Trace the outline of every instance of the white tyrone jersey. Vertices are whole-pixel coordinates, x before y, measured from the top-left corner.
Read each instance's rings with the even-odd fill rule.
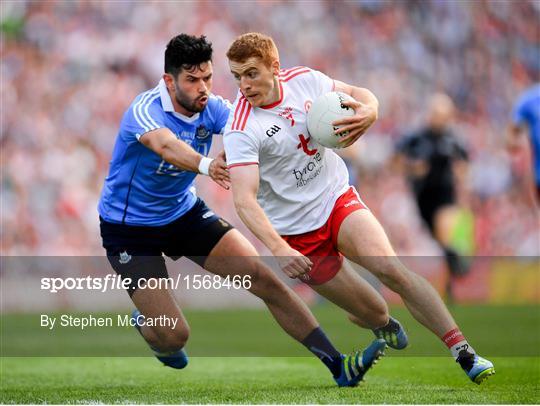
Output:
[[[306,120],[306,112],[317,97],[333,90],[334,84],[332,79],[320,72],[304,67],[298,67],[280,71],[280,87],[281,99],[273,104],[254,109],[240,92],[234,105],[224,131],[224,146],[229,167],[254,164],[259,164],[260,183],[257,198],[272,224],[280,235],[293,235],[305,233],[319,228],[327,221],[338,197],[348,189],[348,172],[342,159],[330,149],[323,147],[308,135]]]

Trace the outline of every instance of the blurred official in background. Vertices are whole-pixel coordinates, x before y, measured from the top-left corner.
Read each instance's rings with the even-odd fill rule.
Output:
[[[443,250],[449,273],[447,284],[447,298],[452,301],[452,278],[468,273],[468,266],[452,246],[452,237],[460,212],[457,196],[457,183],[463,181],[468,153],[463,143],[455,136],[450,127],[454,114],[455,107],[449,96],[445,94],[440,93],[434,95],[430,101],[429,108],[428,122],[425,126],[417,131],[407,135],[398,142],[397,151],[403,157],[405,172],[421,217],[432,235]]]

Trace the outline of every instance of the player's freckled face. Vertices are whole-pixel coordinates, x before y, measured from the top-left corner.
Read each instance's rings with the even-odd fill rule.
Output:
[[[265,64],[260,58],[255,57],[251,57],[243,62],[238,62],[229,60],[230,69],[242,94],[245,96],[250,104],[255,107],[260,107],[274,103],[280,99],[280,94],[278,78],[279,70],[279,61],[274,61],[270,67]]]
[[[185,115],[190,116],[203,110],[207,105],[212,86],[212,75],[213,71],[211,61],[200,64],[190,69],[182,69],[175,80],[171,74],[165,74],[164,77],[170,96],[176,111]]]

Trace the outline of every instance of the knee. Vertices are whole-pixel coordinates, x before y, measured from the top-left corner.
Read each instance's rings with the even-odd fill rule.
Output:
[[[158,341],[155,346],[162,351],[176,351],[183,348],[186,344],[188,340],[190,334],[189,327],[186,326],[181,328],[169,329],[158,334]]]
[[[387,325],[389,321],[389,316],[388,309],[385,307],[379,307],[370,314],[370,327],[373,329],[382,327]]]
[[[286,288],[279,280],[275,274],[273,274],[272,270],[262,263],[258,261],[252,264],[250,272],[251,278],[251,292],[262,299],[266,299],[272,297],[272,295],[282,293]]]
[[[360,317],[349,313],[348,316],[349,321],[363,328],[376,329],[384,326],[388,324],[389,320],[389,314],[387,306],[373,306],[364,316]]]

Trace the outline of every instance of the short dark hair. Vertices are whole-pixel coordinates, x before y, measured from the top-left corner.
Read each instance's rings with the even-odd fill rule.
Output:
[[[172,38],[167,45],[165,53],[165,61],[164,68],[165,72],[171,74],[175,77],[184,69],[190,70],[201,65],[203,63],[211,61],[212,57],[212,44],[206,40],[206,36],[197,37],[182,33]]]

